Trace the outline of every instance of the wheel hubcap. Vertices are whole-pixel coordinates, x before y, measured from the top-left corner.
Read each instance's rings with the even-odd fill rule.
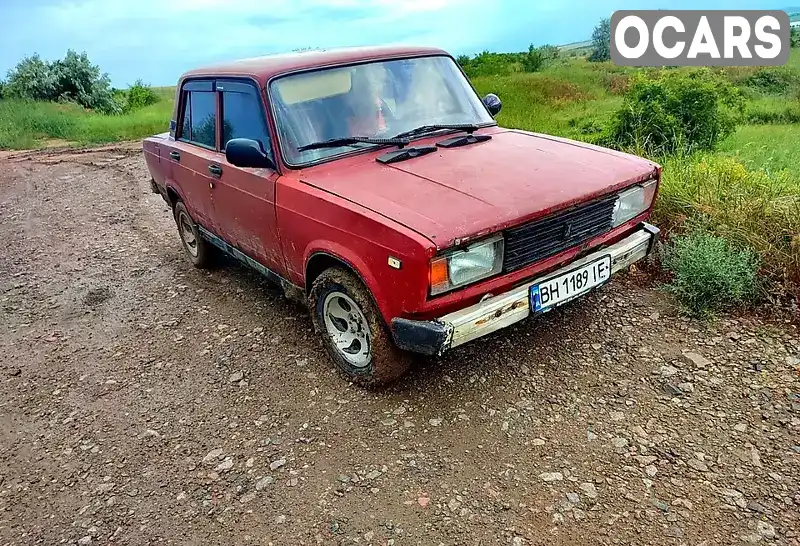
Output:
[[[369,364],[371,357],[371,338],[366,318],[357,305],[350,297],[340,292],[333,292],[326,297],[323,307],[324,321],[327,332],[341,356],[355,367],[363,367]]]
[[[182,239],[187,250],[193,257],[196,257],[198,252],[197,245],[197,241],[192,228],[191,220],[182,212],[179,216],[179,223]]]

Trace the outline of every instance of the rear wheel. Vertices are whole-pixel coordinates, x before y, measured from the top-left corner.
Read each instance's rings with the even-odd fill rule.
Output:
[[[309,299],[309,304],[315,328],[320,334],[327,353],[340,371],[356,384],[372,387],[390,383],[404,374],[410,365],[411,356],[395,346],[367,289],[355,275],[341,268],[330,268],[322,273],[313,284]]]
[[[183,247],[186,254],[195,266],[199,268],[206,268],[210,266],[213,260],[214,247],[201,236],[197,225],[191,217],[182,201],[178,201],[175,206],[174,211],[174,215]]]

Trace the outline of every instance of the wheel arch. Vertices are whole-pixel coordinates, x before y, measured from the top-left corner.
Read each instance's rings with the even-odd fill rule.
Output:
[[[182,201],[185,205],[186,202],[181,193],[176,186],[172,184],[168,184],[166,187],[166,195],[167,201],[171,209],[175,210],[174,209],[178,201]]]
[[[310,293],[311,287],[316,279],[326,270],[333,267],[341,267],[358,276],[363,283],[363,278],[351,263],[337,256],[326,251],[316,251],[307,260],[304,274],[306,294]]]
[[[310,293],[314,281],[326,270],[332,267],[340,267],[352,273],[363,283],[387,326],[391,319],[385,305],[381,305],[382,300],[379,285],[366,264],[358,257],[349,255],[346,250],[330,248],[320,248],[308,252],[305,262],[304,276],[306,296]]]

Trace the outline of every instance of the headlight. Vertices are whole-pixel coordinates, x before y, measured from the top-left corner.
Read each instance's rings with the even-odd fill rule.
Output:
[[[613,214],[613,227],[619,226],[644,212],[651,206],[657,186],[657,181],[654,179],[628,189],[620,193],[615,204]]]
[[[502,269],[504,242],[501,235],[497,235],[473,244],[462,250],[453,251],[433,259],[430,265],[429,281],[431,294],[435,295],[481,280],[499,273]]]

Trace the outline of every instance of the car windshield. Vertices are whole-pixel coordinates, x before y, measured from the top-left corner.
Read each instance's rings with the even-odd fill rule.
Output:
[[[357,143],[303,150],[297,148],[328,140],[352,137],[387,138],[426,125],[476,124],[489,125],[495,122],[452,59],[444,55],[418,58],[375,62],[339,68],[325,69],[285,76],[273,81],[270,86],[270,99],[274,106],[281,148],[286,162],[296,166],[306,164],[350,151],[357,147],[372,148],[375,143]]]

